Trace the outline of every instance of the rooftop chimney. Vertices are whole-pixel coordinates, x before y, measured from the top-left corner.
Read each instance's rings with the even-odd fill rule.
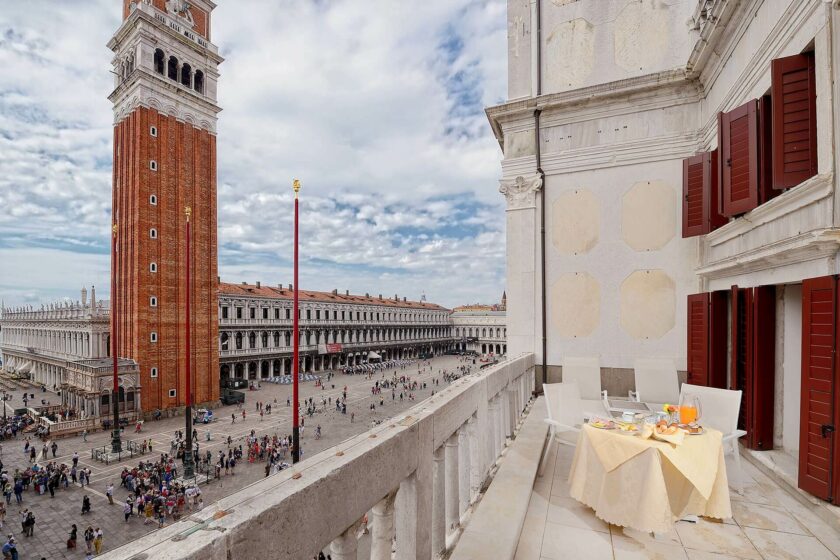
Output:
[[[345,295],[348,296],[349,296],[349,290],[346,290]]]
[[[370,298],[370,294],[368,293],[366,293],[365,296],[366,298]]]
[[[240,283],[242,284],[240,285],[247,286],[247,282],[244,281]]]
[[[337,295],[338,294],[338,290],[336,289],[335,288],[332,292],[333,295]]]
[[[404,303],[405,301],[406,303],[407,299],[404,295],[403,300]]]
[[[256,283],[256,287],[259,288],[261,287],[261,285],[260,281],[257,281]]]
[[[293,284],[288,284],[288,288],[289,290],[293,290]]]

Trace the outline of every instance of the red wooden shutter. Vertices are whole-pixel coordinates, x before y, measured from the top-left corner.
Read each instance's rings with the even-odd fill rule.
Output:
[[[758,188],[759,184],[757,100],[752,100],[728,113],[723,113],[719,119],[719,138],[721,153],[722,214],[729,217],[744,213],[756,207],[759,203]]]
[[[748,376],[752,369],[753,352],[752,348],[753,334],[752,290],[748,288],[740,288],[732,285],[730,298],[732,302],[730,384],[730,389],[743,391],[738,427],[745,430],[749,427],[747,419],[752,416],[752,410],[749,380]]]
[[[751,321],[753,337],[752,348],[753,352],[752,367],[747,373],[747,389],[745,397],[751,399],[748,404],[747,427],[748,432],[747,444],[751,449],[768,450],[773,448],[775,368],[776,293],[775,286],[761,286],[753,289],[753,300]]]
[[[758,125],[759,133],[758,138],[759,160],[759,205],[781,194],[781,191],[773,188],[772,171],[773,147],[772,102],[770,95],[766,95],[759,99],[758,110]]]
[[[683,238],[710,233],[727,222],[727,218],[720,214],[718,204],[719,194],[718,187],[717,166],[718,150],[710,152],[704,152],[683,160]]]
[[[704,212],[704,207],[707,202],[704,196],[704,170],[705,158],[703,153],[683,160],[683,200],[682,223],[683,229],[682,234],[683,238],[700,235],[708,232]]]
[[[727,376],[728,308],[727,291],[717,291],[710,294],[709,320],[709,352],[708,365],[709,373],[707,385],[718,388],[726,388]]]
[[[833,277],[822,277],[803,281],[802,328],[802,377],[800,423],[799,487],[820,498],[840,501],[840,494],[836,480],[832,490],[832,473],[837,479],[837,457],[833,457],[838,441],[838,433],[824,434],[823,426],[830,425],[837,426],[836,420],[837,408],[833,400],[838,375],[835,354],[837,343],[837,280]]]
[[[817,149],[816,94],[813,52],[773,60],[771,64],[772,88],[772,109],[774,134],[772,166],[773,180],[773,189],[783,189],[795,186],[817,173]]]
[[[709,378],[709,323],[710,293],[701,293],[687,296],[687,356],[688,384],[708,386]]]

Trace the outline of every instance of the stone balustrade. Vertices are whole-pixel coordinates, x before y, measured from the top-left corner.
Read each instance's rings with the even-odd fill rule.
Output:
[[[269,550],[272,558],[296,560],[311,558],[328,547],[334,560],[356,560],[358,540],[366,527],[370,532],[370,560],[411,559],[427,560],[452,548],[475,500],[526,410],[534,385],[534,355],[526,354],[460,379],[401,415],[275,475],[256,482],[185,519],[102,555],[104,559],[143,559],[168,560],[192,558],[215,560],[264,557]]]

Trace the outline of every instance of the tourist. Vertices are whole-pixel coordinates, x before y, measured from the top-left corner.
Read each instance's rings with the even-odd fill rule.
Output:
[[[83,442],[87,442],[87,438],[86,440],[88,433],[86,429],[82,431]]]
[[[84,538],[86,547],[86,551],[88,554],[92,553],[93,548],[94,532],[92,527],[88,526],[84,533]]]
[[[18,552],[16,546],[16,541],[13,536],[9,535],[8,539],[1,549],[5,559],[6,558],[12,560],[18,560],[19,558]]]
[[[97,527],[94,532],[94,538],[93,543],[96,555],[99,555],[101,552],[103,544],[103,533],[101,529]]]
[[[77,540],[77,526],[73,523],[66,545],[68,549],[75,549]]]
[[[91,509],[91,504],[90,499],[86,494],[83,498],[82,508],[81,513],[82,515],[90,513]]]
[[[25,518],[23,522],[24,534],[27,536],[31,537],[34,535],[35,517],[34,512],[30,510],[26,513]]]
[[[53,441],[51,447],[53,458],[56,458],[57,454],[58,445],[57,442]]]
[[[109,483],[106,489],[106,496],[108,500],[110,505],[114,505],[113,496],[114,487],[113,483]]]
[[[74,451],[72,458],[73,467],[77,467],[79,459],[79,455],[77,451]]]

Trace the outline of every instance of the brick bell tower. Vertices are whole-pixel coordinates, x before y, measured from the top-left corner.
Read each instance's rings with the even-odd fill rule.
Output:
[[[218,66],[223,60],[210,40],[210,15],[216,4],[209,0],[123,0],[123,22],[107,46],[114,52],[113,65],[115,88],[109,97],[114,109],[113,214],[117,224],[117,317],[111,317],[118,330],[119,356],[134,359],[141,367],[142,407],[145,412],[178,408],[186,405],[185,338],[186,258],[185,207],[191,207],[191,308],[191,355],[193,405],[214,403],[219,399],[216,156],[216,142]]]

